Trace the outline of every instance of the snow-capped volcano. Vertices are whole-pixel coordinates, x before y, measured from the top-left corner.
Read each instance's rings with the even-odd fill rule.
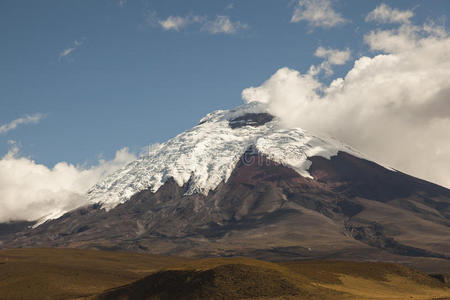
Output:
[[[0,240],[0,247],[73,247],[141,251],[160,254],[195,256],[248,256],[270,259],[297,258],[354,258],[396,261],[408,259],[412,263],[421,263],[427,257],[442,264],[449,261],[450,233],[450,190],[380,165],[334,139],[320,137],[298,128],[286,128],[259,103],[251,103],[231,110],[217,111],[207,115],[194,127],[166,142],[152,147],[148,154],[110,175],[90,189],[87,195],[91,204],[71,211],[56,219],[50,220],[32,229],[8,235]]]
[[[322,138],[313,135],[299,128],[286,129],[282,127],[279,119],[269,115],[264,104],[254,102],[229,110],[221,110],[208,114],[193,128],[184,132],[164,143],[152,146],[146,155],[110,175],[88,191],[88,198],[90,203],[100,203],[107,211],[117,205],[126,201],[136,193],[146,189],[156,192],[169,178],[173,178],[180,187],[189,182],[189,188],[186,194],[200,193],[207,195],[209,191],[213,190],[222,182],[226,182],[244,153],[251,147],[271,160],[293,169],[301,176],[311,178],[308,169],[311,164],[307,157],[320,156],[328,159],[342,151],[361,157],[362,155],[350,147],[330,138]]]

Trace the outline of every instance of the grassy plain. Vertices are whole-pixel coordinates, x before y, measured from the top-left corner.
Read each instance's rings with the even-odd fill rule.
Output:
[[[0,251],[0,299],[5,300],[30,299],[157,299],[360,299],[450,299],[450,287],[427,275],[400,265],[384,263],[337,261],[296,261],[275,263],[245,258],[223,258],[193,259],[132,253],[74,249],[14,249]]]

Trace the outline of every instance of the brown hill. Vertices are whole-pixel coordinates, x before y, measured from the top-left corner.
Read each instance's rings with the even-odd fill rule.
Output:
[[[113,289],[91,298],[95,300],[108,300],[121,299],[125,300],[158,299],[164,300],[177,299],[312,299],[430,299],[436,297],[445,297],[450,296],[450,289],[440,282],[424,274],[396,264],[331,261],[321,261],[293,262],[277,264],[264,263],[259,261],[244,259],[213,259],[205,261],[196,261],[188,267],[196,266],[201,269],[190,269],[162,271],[125,286]]]
[[[275,297],[290,295],[299,295],[300,291],[294,284],[287,280],[280,272],[262,267],[241,263],[237,264],[228,264],[201,271],[193,270],[176,270],[162,271],[151,275],[129,285],[106,292],[98,297],[99,300],[127,299],[133,300],[144,299],[234,299],[244,298]]]

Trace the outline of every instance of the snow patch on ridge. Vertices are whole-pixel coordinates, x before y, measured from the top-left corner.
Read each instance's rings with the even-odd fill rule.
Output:
[[[148,155],[132,162],[104,179],[89,190],[88,197],[90,203],[101,203],[102,207],[108,210],[130,199],[135,193],[149,188],[155,193],[171,176],[180,187],[189,182],[189,188],[187,194],[200,193],[207,195],[209,191],[213,190],[222,182],[226,182],[240,159],[247,149],[251,146],[255,146],[258,151],[275,161],[293,169],[301,175],[312,178],[308,171],[311,163],[307,158],[318,155],[329,159],[340,151],[344,151],[360,157],[364,156],[336,140],[314,136],[299,128],[289,129],[283,129],[277,118],[258,127],[246,126],[233,129],[229,126],[229,120],[251,113],[267,113],[266,106],[260,103],[253,102],[231,110],[216,111],[205,116],[197,126],[178,135],[165,143],[156,145],[151,148]]]

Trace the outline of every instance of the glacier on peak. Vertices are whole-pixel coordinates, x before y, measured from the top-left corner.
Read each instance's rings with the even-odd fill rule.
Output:
[[[93,204],[98,203],[107,210],[111,209],[119,204],[127,201],[136,193],[149,188],[155,193],[170,177],[174,179],[177,184],[181,186],[189,182],[187,194],[200,193],[207,195],[209,191],[213,190],[222,182],[226,182],[242,156],[249,147],[254,147],[262,154],[275,161],[293,169],[302,176],[311,178],[308,170],[311,164],[307,157],[321,156],[329,159],[340,151],[346,152],[361,157],[365,157],[350,147],[331,138],[322,138],[310,134],[299,128],[286,129],[282,127],[279,118],[265,118],[263,123],[253,126],[241,126],[235,127],[230,125],[231,120],[250,114],[267,114],[267,109],[264,104],[253,102],[228,110],[220,110],[210,113],[200,120],[199,124],[190,129],[185,131],[164,143],[153,146],[149,149],[148,155],[143,156],[108,176],[91,188],[87,193],[88,201]]]

